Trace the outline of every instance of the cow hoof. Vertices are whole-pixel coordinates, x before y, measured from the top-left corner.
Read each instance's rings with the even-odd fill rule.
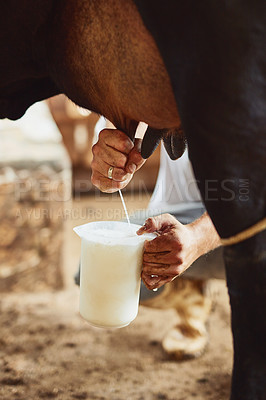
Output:
[[[183,324],[179,324],[170,330],[165,337],[162,342],[162,346],[164,350],[170,358],[179,361],[196,358],[202,355],[208,344],[209,340],[209,335],[203,323],[201,329],[196,329],[191,326]]]
[[[206,327],[207,322],[211,311],[212,301],[206,294],[206,282],[202,280],[194,280],[179,278],[164,286],[163,290],[156,296],[148,298],[144,301],[142,299],[142,305],[162,309],[172,308],[176,311],[177,325],[168,332],[162,342],[162,347],[169,357],[178,361],[199,357],[205,350],[209,341],[209,336]]]

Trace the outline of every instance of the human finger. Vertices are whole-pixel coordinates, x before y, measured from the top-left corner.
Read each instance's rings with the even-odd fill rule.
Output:
[[[150,253],[145,251],[143,255],[143,262],[149,263],[153,263],[170,264],[181,264],[183,261],[181,256],[179,252],[175,250],[176,251],[172,251],[158,252]]]
[[[100,161],[97,159],[93,159],[91,163],[91,165],[92,171],[96,171],[104,177],[110,179],[121,182],[122,181],[129,179],[130,175],[122,168],[115,167],[109,164],[104,161]],[[111,175],[110,177],[110,173],[111,171]]]
[[[147,161],[143,158],[142,157],[140,151],[140,147],[142,140],[137,138],[136,140],[135,138],[134,146],[128,155],[128,158],[127,163],[125,168],[127,172],[132,173],[132,174],[136,171],[141,168],[141,166]]]
[[[178,221],[171,215],[167,213],[156,216],[151,217],[146,220],[144,226],[136,233],[141,234],[145,232],[150,233],[155,232],[162,233],[168,231],[172,228],[178,224]]]
[[[178,275],[183,271],[180,267],[181,264],[170,264],[150,263],[143,263],[143,273],[147,274],[148,275],[155,275],[162,276],[166,275],[169,276],[173,276],[171,277]]]
[[[176,238],[169,234],[161,234],[163,235],[159,235],[154,239],[150,241],[145,241],[144,246],[144,252],[149,253],[163,253],[167,252],[174,251],[178,252],[182,250],[182,246],[180,242]]]
[[[168,276],[158,277],[151,275],[147,275],[144,273],[142,273],[142,279],[146,287],[150,290],[158,289],[166,283],[171,282],[171,280],[174,278]]]
[[[160,225],[159,218],[153,217],[151,217],[147,219],[144,224],[137,232],[138,235],[140,235],[144,233],[151,233],[158,232]]]
[[[131,151],[134,146],[134,144],[130,138],[123,132],[116,129],[105,129],[100,132],[98,141],[101,143],[105,143],[105,145],[125,154],[126,156]]]
[[[112,179],[109,179],[105,177],[97,171],[92,171],[91,180],[92,184],[97,187],[97,188],[103,192],[108,193],[113,193],[126,187],[129,182],[131,178],[124,181],[116,181]]]
[[[98,142],[92,147],[93,159],[94,160],[100,163],[104,161],[106,163],[112,166],[119,168],[125,168],[125,166],[127,162],[127,156],[121,152],[115,149],[101,144],[101,143]]]

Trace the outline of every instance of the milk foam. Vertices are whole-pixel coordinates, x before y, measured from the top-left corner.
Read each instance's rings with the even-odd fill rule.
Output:
[[[94,232],[98,237],[99,235],[99,242],[101,238],[111,238],[116,239],[123,238],[132,237],[136,236],[136,234],[131,228],[128,232],[124,231],[121,231],[109,229],[95,229]]]

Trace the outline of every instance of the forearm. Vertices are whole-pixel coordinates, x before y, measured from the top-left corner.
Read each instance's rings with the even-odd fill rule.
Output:
[[[197,249],[197,253],[198,257],[209,252],[222,245],[221,244],[220,238],[207,212],[205,212],[202,216],[188,225],[187,226],[191,231],[193,235],[195,241],[195,245]]]

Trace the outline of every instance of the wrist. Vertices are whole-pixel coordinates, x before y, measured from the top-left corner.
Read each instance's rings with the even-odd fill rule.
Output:
[[[206,241],[203,233],[200,226],[199,227],[197,221],[193,221],[192,223],[185,225],[188,230],[191,239],[190,244],[192,248],[194,248],[195,255],[195,259],[199,258],[202,255],[209,251],[207,250],[206,249]]]
[[[209,252],[213,250],[221,245],[219,236],[208,214],[204,213],[200,218],[187,225],[188,229],[190,230],[196,244],[197,252],[198,257]]]

